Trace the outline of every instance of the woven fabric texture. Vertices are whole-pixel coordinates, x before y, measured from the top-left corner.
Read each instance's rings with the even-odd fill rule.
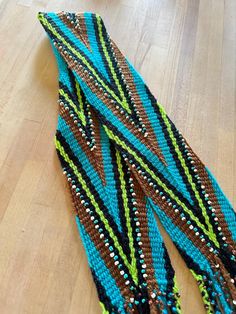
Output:
[[[38,18],[49,38],[58,66],[58,101],[59,111],[55,139],[55,146],[63,171],[67,180],[79,233],[86,251],[89,264],[97,290],[103,313],[181,313],[180,300],[175,273],[155,218],[155,213],[197,281],[207,313],[236,313],[236,292],[234,280],[236,271],[235,256],[236,222],[234,210],[211,172],[195,153],[150,90],[140,75],[119,49],[108,33],[100,15],[88,12],[61,12],[38,12]]]

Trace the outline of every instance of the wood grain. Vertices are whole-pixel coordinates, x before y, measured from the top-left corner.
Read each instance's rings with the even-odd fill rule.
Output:
[[[134,65],[177,126],[202,160],[213,172],[225,193],[234,206],[236,205],[236,54],[236,0],[124,0],[116,1],[102,0],[98,1],[50,0],[0,0],[0,188],[0,314],[101,314],[96,291],[88,266],[87,261],[76,226],[69,193],[54,147],[53,138],[56,126],[58,110],[57,103],[57,68],[48,39],[36,16],[38,11],[53,11],[64,10],[74,12],[90,11],[99,13],[103,18],[109,32],[122,51]],[[176,271],[181,293],[183,314],[199,314],[204,313],[202,302],[195,282],[165,232],[162,230]]]

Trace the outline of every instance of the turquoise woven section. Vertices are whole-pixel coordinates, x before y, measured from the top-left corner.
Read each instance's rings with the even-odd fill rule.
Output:
[[[236,224],[235,213],[229,201],[211,172],[194,152],[191,147],[149,89],[141,76],[128,59],[124,56],[108,33],[100,15],[89,12],[75,13],[61,11],[59,12],[38,13],[38,18],[49,38],[58,68],[58,101],[59,111],[54,141],[57,154],[70,191],[77,224],[97,291],[103,313],[127,314],[181,313],[180,300],[176,276],[166,247],[155,219],[155,213],[198,284],[207,314],[224,313],[228,314],[236,312],[236,291],[235,287],[236,261]]]

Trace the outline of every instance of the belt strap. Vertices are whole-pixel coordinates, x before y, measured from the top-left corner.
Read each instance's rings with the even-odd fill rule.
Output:
[[[234,210],[211,172],[199,158],[176,127],[137,71],[119,49],[107,31],[101,16],[93,13],[73,13],[62,11],[58,12],[38,12],[38,18],[50,40],[58,64],[58,94],[59,112],[55,138],[56,150],[69,186],[77,223],[104,313],[181,313],[175,273],[155,218],[156,214],[190,270],[198,282],[207,313],[232,313],[236,311],[236,293],[234,281],[236,272],[235,256],[236,222]]]

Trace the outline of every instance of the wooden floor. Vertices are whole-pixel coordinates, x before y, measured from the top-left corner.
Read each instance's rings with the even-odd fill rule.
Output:
[[[89,271],[85,254],[76,226],[69,193],[54,147],[53,138],[56,126],[58,110],[57,103],[57,70],[55,60],[45,32],[37,19],[37,11],[55,11],[64,10],[73,12],[91,11],[99,13],[103,18],[111,36],[120,48],[139,71],[169,115],[203,161],[212,171],[231,202],[236,205],[236,31],[236,0],[162,0],[79,1],[19,0],[0,0],[0,266],[0,314],[97,314],[101,313],[95,288]],[[165,237],[176,270],[182,297],[183,314],[200,314],[204,312],[197,286],[167,237]]]

